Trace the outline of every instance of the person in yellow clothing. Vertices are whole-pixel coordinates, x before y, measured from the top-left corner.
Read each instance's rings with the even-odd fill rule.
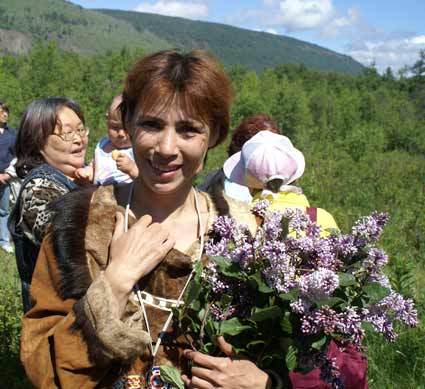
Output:
[[[253,195],[252,204],[261,199],[265,199],[271,201],[270,210],[282,211],[288,208],[300,208],[309,215],[311,220],[316,222],[322,229],[322,235],[327,237],[332,229],[339,229],[332,215],[322,208],[311,207],[307,198],[299,187],[294,185],[295,181],[303,175],[305,168],[305,158],[301,151],[295,148],[288,137],[268,131],[261,131],[244,144],[241,151],[231,156],[225,163],[223,169],[227,178],[241,185],[247,186]]]

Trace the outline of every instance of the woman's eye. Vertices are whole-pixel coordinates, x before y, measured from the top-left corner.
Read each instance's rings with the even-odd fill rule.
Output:
[[[159,130],[161,129],[161,125],[157,122],[153,121],[146,121],[139,124],[139,127],[144,129],[154,131]]]
[[[185,126],[180,128],[179,129],[179,133],[181,133],[184,137],[188,137],[189,138],[195,136],[195,135],[200,133],[200,132],[197,128],[189,126]]]

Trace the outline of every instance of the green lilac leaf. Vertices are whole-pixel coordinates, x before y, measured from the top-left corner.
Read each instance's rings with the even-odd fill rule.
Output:
[[[199,297],[202,287],[200,283],[194,279],[189,283],[189,284],[185,293],[184,302],[188,305],[195,301]]]
[[[263,321],[269,319],[274,319],[279,318],[282,316],[282,312],[280,308],[277,306],[269,306],[271,307],[261,308],[256,308],[250,318],[251,320],[259,322],[259,321]]]
[[[319,350],[321,350],[321,348],[325,345],[327,338],[325,337],[323,337],[317,341],[312,343],[312,348]]]
[[[252,327],[248,325],[244,325],[240,322],[238,318],[235,317],[228,320],[223,321],[219,322],[214,322],[214,326],[220,335],[227,334],[231,336],[237,335],[242,332],[246,330],[252,329]]]
[[[331,297],[326,299],[317,301],[316,303],[318,307],[326,306],[331,307],[336,306],[334,305],[340,304],[345,302],[346,301],[341,298],[337,297]]]
[[[261,272],[256,272],[248,278],[252,285],[253,282],[260,292],[265,293],[269,293],[273,292],[273,289],[268,286],[262,276]]]
[[[292,334],[293,331],[292,324],[289,318],[289,315],[285,314],[285,316],[281,319],[280,323],[281,329],[285,332],[289,334]]]
[[[287,293],[285,293],[279,294],[280,299],[284,301],[295,301],[299,296],[300,292],[298,288],[293,288]]]
[[[369,304],[375,304],[382,300],[385,297],[389,295],[390,291],[390,289],[384,287],[378,283],[376,281],[365,286],[364,287],[363,289],[367,296],[369,300]]]
[[[286,365],[289,371],[294,371],[297,366],[297,353],[295,347],[292,345],[290,345],[288,349],[288,351],[285,358]]]
[[[159,367],[160,371],[160,376],[162,381],[169,383],[173,385],[173,388],[180,389],[184,389],[184,383],[181,377],[181,375],[178,369],[174,367],[162,365]]]
[[[232,278],[241,279],[245,279],[245,278],[242,273],[240,267],[235,263],[226,258],[222,257],[212,257],[211,259],[216,263],[219,269],[222,274]]]
[[[349,286],[355,285],[357,281],[356,280],[355,276],[352,275],[347,273],[338,273],[339,279],[339,285],[344,287]]]

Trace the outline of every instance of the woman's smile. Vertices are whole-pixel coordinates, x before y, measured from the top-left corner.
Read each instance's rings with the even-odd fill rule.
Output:
[[[159,178],[166,179],[172,179],[182,167],[184,165],[178,164],[162,164],[149,160],[148,161],[149,165],[151,166],[153,171]]]

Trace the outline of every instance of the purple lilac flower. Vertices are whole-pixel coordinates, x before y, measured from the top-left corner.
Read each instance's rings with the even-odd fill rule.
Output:
[[[239,262],[240,263],[242,267],[247,267],[253,261],[254,257],[254,250],[252,244],[247,242],[243,242],[243,243],[236,247],[229,254],[230,259],[235,262]]]
[[[322,331],[327,335],[329,335],[336,331],[338,324],[340,324],[340,315],[335,311],[331,308],[327,306],[323,306],[313,311],[309,316],[305,315],[302,320],[301,329],[303,333],[308,334],[313,334],[318,333]]]
[[[411,299],[405,299],[399,294],[393,291],[378,303],[368,309],[362,310],[363,320],[370,323],[376,331],[382,333],[392,342],[396,339],[398,335],[394,330],[392,322],[392,317],[411,327],[414,327],[418,325],[417,312]]]
[[[284,217],[289,218],[289,230],[295,232],[297,237],[301,237],[307,230],[311,224],[309,216],[300,209],[296,208],[288,208],[284,210],[283,215]]]
[[[386,213],[379,213],[375,211],[370,216],[364,217],[358,220],[355,224],[352,230],[353,235],[361,240],[371,241],[373,242],[377,241],[382,232],[383,228],[389,219],[389,215]]]
[[[230,287],[231,287],[229,283],[220,276],[217,269],[217,265],[211,260],[204,269],[202,276],[211,287],[212,291],[217,294],[221,294],[221,293],[229,291]]]
[[[300,314],[307,314],[308,311],[311,306],[311,303],[304,298],[299,298],[290,303],[291,310],[295,313]]]
[[[309,237],[314,238],[318,238],[320,237],[322,232],[322,228],[314,222],[311,222],[308,226],[306,231],[306,235]]]
[[[330,296],[333,292],[339,285],[339,280],[338,275],[334,272],[330,270],[323,268],[319,268],[319,269],[309,274],[305,274],[301,276],[298,280],[298,285],[302,294],[310,300],[313,301],[317,301],[322,300]]]
[[[361,325],[362,321],[361,317],[353,307],[348,307],[344,312],[340,314],[341,319],[341,323],[338,327],[338,330],[342,333],[349,335],[351,342],[355,345],[360,346],[362,342],[365,335],[364,330]]]
[[[268,285],[279,293],[287,293],[289,289],[295,286],[296,268],[291,265],[291,257],[284,253],[280,252],[277,252],[269,255],[268,260],[271,265],[263,270],[263,275]],[[279,246],[279,242],[269,242],[271,247],[272,245]]]
[[[252,209],[252,212],[257,216],[263,217],[264,218],[267,211],[271,203],[270,201],[266,200],[258,200],[254,205]]]
[[[353,236],[351,235],[342,235],[338,237],[337,236],[336,246],[337,250],[341,252],[342,255],[346,258],[350,258],[357,253],[358,249],[355,245],[355,240]]]
[[[343,312],[339,313],[327,306],[323,306],[306,315],[303,316],[301,329],[304,334],[313,334],[323,332],[327,335],[337,332],[346,335],[350,340],[350,341],[356,345],[360,345],[364,337],[364,331],[361,326],[362,318],[353,307],[349,307]]]
[[[332,239],[322,238],[323,239],[316,240],[314,249],[316,253],[317,257],[317,266],[322,267],[333,269],[337,268],[339,264],[336,263],[335,249],[332,243]]]
[[[232,239],[233,237],[234,232],[236,229],[237,224],[235,220],[228,216],[218,216],[214,221],[212,227],[213,231],[220,235],[221,238]]]
[[[315,363],[320,369],[320,378],[331,385],[333,389],[344,389],[345,387],[342,381],[341,376],[340,370],[337,364],[336,358],[330,358],[324,353],[319,353],[315,358]]]
[[[264,232],[264,238],[268,240],[276,240],[280,238],[282,231],[282,213],[274,211],[275,212],[267,212],[263,223],[262,228]]]
[[[367,257],[363,262],[363,268],[370,274],[377,274],[381,271],[381,267],[387,264],[388,262],[388,258],[387,254],[383,251],[379,249],[375,248],[372,248],[369,252]]]
[[[267,240],[263,244],[259,251],[259,255],[264,258],[268,260],[269,263],[273,266],[278,266],[282,262],[288,263],[288,257],[286,253],[286,247],[283,242],[274,240],[272,241]]]
[[[411,327],[415,327],[418,323],[417,314],[417,310],[415,309],[413,301],[410,299],[405,299],[399,294],[393,291],[387,296],[378,303],[378,306],[385,309],[390,310],[393,312],[395,318],[405,324]]]
[[[376,331],[385,335],[387,339],[391,342],[393,342],[397,339],[398,335],[394,330],[392,322],[389,316],[382,312],[376,312],[375,314],[371,313],[366,308],[363,311],[364,316],[363,321],[370,323]]]
[[[299,252],[300,255],[305,254],[307,255],[314,251],[315,240],[310,237],[300,237],[297,239],[291,236],[289,236],[286,240],[285,242],[287,247],[287,251],[290,252]]]
[[[235,307],[231,305],[223,309],[219,307],[215,304],[213,304],[210,308],[211,313],[215,320],[218,321],[222,321],[226,320],[232,316],[236,312],[236,308]]]
[[[228,249],[228,246],[229,242],[227,238],[224,238],[219,241],[215,243],[211,240],[205,244],[205,251],[207,255],[212,257],[215,256],[222,256],[228,258],[230,257],[230,253]]]

